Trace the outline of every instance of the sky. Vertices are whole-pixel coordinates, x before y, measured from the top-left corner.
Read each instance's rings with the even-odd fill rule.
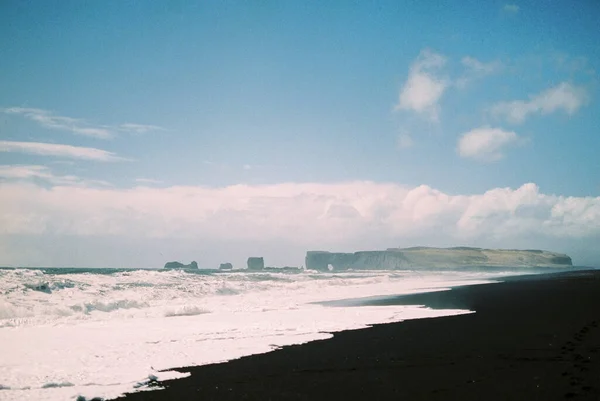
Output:
[[[144,2],[47,0],[0,2],[0,266],[160,267],[169,260],[198,261],[200,266],[213,268],[226,261],[242,268],[248,256],[264,256],[267,265],[300,266],[307,250],[351,251],[415,245],[538,248],[568,253],[578,265],[600,266],[600,136],[599,127],[600,5],[597,1],[462,1],[453,3],[412,1],[344,1],[149,1]]]

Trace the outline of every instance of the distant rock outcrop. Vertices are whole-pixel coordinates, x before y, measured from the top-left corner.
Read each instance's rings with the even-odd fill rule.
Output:
[[[264,263],[264,258],[262,257],[249,257],[247,261],[247,265],[248,269],[253,270],[263,270],[265,266]]]
[[[351,253],[334,253],[322,251],[308,251],[305,260],[307,269],[324,271],[331,270],[364,269],[382,269],[386,270],[403,269],[434,268],[487,267],[495,266],[518,267],[563,267],[572,265],[571,258],[564,254],[538,250],[487,249],[465,247],[443,248],[415,247],[411,248],[390,248],[384,251],[366,251]]]
[[[279,272],[292,273],[299,273],[305,270],[302,268],[292,266],[274,267],[266,266],[264,269],[265,272],[274,272],[281,273]]]
[[[172,261],[174,262],[167,262],[164,267],[166,269],[198,269],[198,265],[196,261],[192,261],[190,264],[186,265],[177,261]]]
[[[233,269],[233,265],[230,263],[221,263],[219,267],[220,270],[231,270]]]

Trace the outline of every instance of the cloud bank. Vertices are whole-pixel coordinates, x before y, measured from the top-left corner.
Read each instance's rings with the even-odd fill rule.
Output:
[[[143,186],[127,189],[59,185],[49,188],[30,183],[9,181],[0,184],[0,225],[2,238],[51,238],[55,243],[62,238],[90,239],[113,238],[121,242],[134,241],[167,243],[188,241],[194,244],[192,250],[208,243],[268,243],[275,247],[283,243],[299,255],[309,248],[328,249],[359,249],[373,246],[382,248],[416,242],[426,245],[479,243],[491,247],[518,238],[528,239],[519,246],[531,247],[548,244],[554,240],[579,240],[600,237],[600,197],[566,197],[541,193],[534,183],[525,184],[516,189],[496,188],[481,194],[467,195],[448,194],[425,185],[410,188],[394,184],[366,182],[353,182],[333,184],[293,183],[258,186],[238,185],[216,188],[185,186],[158,188]],[[236,248],[228,248],[221,257],[236,258]],[[0,252],[0,264],[10,258]],[[29,255],[20,255],[25,260]]]

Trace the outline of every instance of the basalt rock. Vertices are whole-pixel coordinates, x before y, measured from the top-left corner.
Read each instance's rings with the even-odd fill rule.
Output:
[[[263,257],[249,257],[247,261],[247,265],[248,269],[253,270],[263,270],[265,266]]]
[[[177,261],[172,261],[174,262],[167,262],[164,267],[166,269],[198,269],[198,265],[196,261],[192,261],[190,264],[186,265]]]
[[[230,263],[221,263],[219,267],[220,270],[231,270],[233,269],[233,265]]]

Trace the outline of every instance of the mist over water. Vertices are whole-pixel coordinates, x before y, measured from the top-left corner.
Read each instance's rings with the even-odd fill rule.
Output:
[[[213,363],[272,350],[282,346],[326,338],[337,331],[408,319],[468,313],[460,310],[432,310],[417,306],[399,306],[329,307],[318,302],[354,298],[397,295],[429,291],[458,285],[487,282],[514,272],[509,269],[482,270],[472,269],[449,271],[351,271],[342,273],[294,272],[231,272],[168,270],[60,269],[0,269],[0,389],[0,398],[10,400],[24,399],[51,400],[73,399],[79,395],[87,397],[115,397],[124,392],[144,389],[149,377],[167,378],[182,376],[178,373],[157,371],[175,367]]]

